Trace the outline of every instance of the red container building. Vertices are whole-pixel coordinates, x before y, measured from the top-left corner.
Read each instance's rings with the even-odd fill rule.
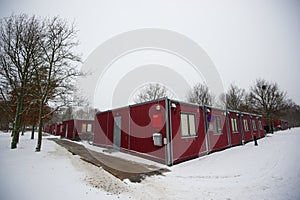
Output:
[[[158,100],[97,113],[95,119],[94,144],[100,146],[108,148],[114,148],[118,150],[132,153],[152,160],[171,165],[215,151],[221,150],[229,147],[242,144],[253,140],[253,134],[257,133],[259,137],[264,137],[264,132],[261,125],[261,117],[247,113],[242,113],[238,111],[231,111],[193,104],[176,101],[165,98]]]

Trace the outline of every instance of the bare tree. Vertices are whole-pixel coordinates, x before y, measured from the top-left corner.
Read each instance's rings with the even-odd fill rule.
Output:
[[[12,149],[16,148],[19,140],[19,136],[22,114],[24,110],[24,97],[30,92],[27,88],[28,83],[30,82],[34,65],[32,65],[34,58],[38,57],[38,53],[40,49],[39,43],[40,33],[41,33],[39,20],[35,17],[29,17],[23,14],[18,16],[14,15],[7,18],[1,19],[0,26],[0,76],[1,80],[0,84],[1,96],[5,102],[10,102],[10,94],[14,93],[16,102],[15,103],[16,107],[14,117],[14,126],[13,126],[11,147]]]
[[[98,111],[98,110],[88,106],[84,106],[86,107],[82,107],[75,111],[74,111],[73,115],[75,119],[92,120],[94,119],[95,115]]]
[[[289,126],[292,127],[299,127],[300,125],[300,106],[295,103],[291,100],[289,100],[289,108],[287,112],[286,116],[284,116],[284,120],[285,119],[289,122]]]
[[[154,100],[168,96],[167,95],[167,91],[166,87],[159,85],[161,84],[156,83],[156,84],[151,83],[142,88],[139,92],[134,99],[135,104],[136,103],[139,103]]]
[[[74,88],[74,78],[79,75],[76,64],[81,61],[80,56],[76,55],[73,50],[79,43],[75,40],[77,31],[72,23],[70,26],[66,21],[62,20],[57,17],[55,17],[46,21],[44,27],[44,32],[42,40],[40,40],[42,57],[36,61],[37,66],[35,70],[36,85],[37,91],[36,95],[39,102],[39,116],[38,125],[39,123],[38,138],[36,152],[41,150],[42,137],[43,119],[59,109],[60,107],[68,105],[72,100],[71,94],[73,94]],[[44,113],[44,108],[50,101],[53,109],[50,113]]]
[[[193,88],[188,92],[187,99],[188,102],[195,103],[202,105],[213,105],[215,100],[214,95],[210,92],[208,86],[200,83],[196,83]]]
[[[227,109],[237,110],[241,110],[245,102],[246,95],[245,90],[237,87],[236,85],[232,84],[231,84],[226,94],[223,94],[222,98],[221,96],[221,100]]]
[[[14,123],[13,136],[11,148],[16,148],[18,143],[21,121],[23,113],[30,113],[30,109],[38,110],[38,122],[39,126],[38,141],[36,150],[40,152],[41,146],[43,121],[61,107],[69,103],[72,99],[71,95],[73,91],[74,77],[79,75],[76,65],[80,61],[80,57],[72,51],[79,44],[75,39],[77,32],[74,25],[70,25],[57,17],[50,19],[42,19],[25,15],[12,16],[1,20],[0,41],[0,65],[1,69],[0,74],[1,81],[0,83],[1,99],[5,102],[13,102],[16,109],[11,109],[10,112],[15,112]],[[4,108],[9,110],[9,105]],[[54,107],[49,110],[49,106]]]
[[[287,98],[285,92],[279,90],[277,83],[271,83],[263,79],[257,79],[255,84],[250,89],[249,97],[251,105],[252,105],[254,110],[258,113],[260,113],[270,121],[271,119],[280,117],[284,115],[284,111],[286,111],[289,107]]]

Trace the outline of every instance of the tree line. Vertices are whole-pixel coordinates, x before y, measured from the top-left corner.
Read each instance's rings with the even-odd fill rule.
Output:
[[[254,113],[262,115],[265,118],[269,120],[284,119],[288,120],[292,126],[300,126],[300,106],[287,97],[287,93],[281,90],[276,82],[270,82],[263,79],[257,79],[254,84],[250,87],[248,91],[239,87],[235,84],[231,84],[226,92],[223,93],[217,97],[212,93],[207,85],[203,83],[197,83],[187,92],[186,99],[187,102],[203,105],[219,107],[223,109],[236,110],[244,112]],[[145,87],[137,94],[135,101],[137,103],[156,99],[166,97],[168,96],[167,92],[167,88],[161,85],[152,83]]]
[[[33,125],[38,124],[38,137],[36,151],[41,151],[43,122],[50,119],[54,112],[67,105],[72,101],[71,95],[74,90],[74,78],[80,74],[77,68],[77,64],[81,62],[81,57],[74,52],[74,48],[79,44],[76,38],[77,31],[74,25],[58,17],[48,18],[41,18],[24,14],[10,16],[0,20],[0,100],[0,109],[2,117],[13,123],[11,149],[17,148],[19,140],[19,135],[22,128],[26,125]]]

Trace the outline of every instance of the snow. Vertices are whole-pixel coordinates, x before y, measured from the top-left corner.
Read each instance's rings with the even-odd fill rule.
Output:
[[[74,200],[85,199],[211,199],[286,199],[300,199],[300,152],[298,147],[300,142],[300,128],[277,132],[262,139],[258,140],[259,146],[254,146],[253,141],[243,146],[238,146],[169,167],[171,171],[162,176],[156,176],[148,177],[140,183],[132,183],[128,180],[120,181],[102,169],[86,163],[52,141],[44,139],[41,153],[34,152],[36,140],[30,140],[30,132],[20,137],[20,142],[17,149],[13,150],[9,148],[11,139],[9,134],[0,132],[0,156],[1,160],[0,181],[0,199],[21,200],[50,199],[70,199]],[[129,159],[135,159],[135,157],[117,152],[110,155]],[[148,163],[152,162],[139,158],[138,162]],[[98,147],[89,147],[101,151]]]

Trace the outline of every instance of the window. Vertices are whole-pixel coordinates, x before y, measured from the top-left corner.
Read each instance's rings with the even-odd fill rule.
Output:
[[[256,130],[256,125],[255,120],[252,120],[252,126],[253,130]]]
[[[84,123],[83,122],[81,132],[86,132],[86,124]]]
[[[216,116],[215,121],[215,125],[216,129],[215,127],[215,133],[218,134],[222,134],[222,121],[220,116]]]
[[[60,132],[64,131],[63,130],[63,125],[61,125],[60,128]]]
[[[238,133],[237,119],[235,118],[231,118],[231,122],[232,132],[234,133]]]
[[[92,132],[92,124],[87,124],[87,132]]]
[[[182,137],[196,136],[197,135],[196,130],[195,116],[194,114],[182,113],[180,114],[181,126],[181,133]]]
[[[244,130],[247,131],[249,131],[248,120],[247,119],[243,119],[244,126]]]

